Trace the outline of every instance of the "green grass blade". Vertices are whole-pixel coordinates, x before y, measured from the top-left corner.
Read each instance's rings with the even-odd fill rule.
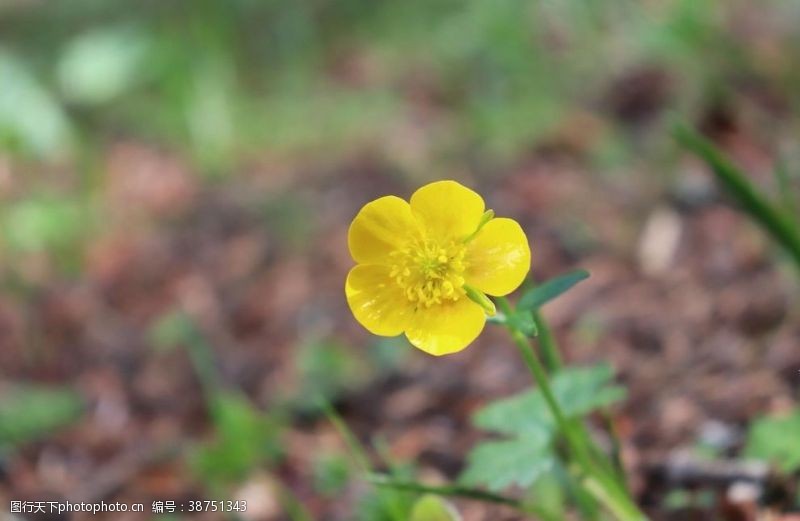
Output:
[[[680,144],[706,162],[718,180],[748,215],[770,234],[790,255],[796,265],[800,270],[800,234],[796,225],[792,219],[757,190],[744,173],[729,160],[714,144],[694,130],[683,124],[678,124],[674,130],[674,136]]]
[[[800,209],[797,204],[796,197],[797,194],[793,191],[792,180],[785,160],[779,158],[774,169],[774,175],[780,198],[780,203],[784,211],[794,218],[795,226],[797,226],[797,219],[800,218]]]
[[[525,507],[522,501],[484,490],[456,485],[447,485],[435,486],[427,485],[413,481],[406,481],[396,480],[388,476],[380,474],[371,474],[367,476],[367,481],[372,484],[379,487],[383,487],[423,494],[431,494],[448,497],[458,497],[491,503],[502,504],[525,511]]]

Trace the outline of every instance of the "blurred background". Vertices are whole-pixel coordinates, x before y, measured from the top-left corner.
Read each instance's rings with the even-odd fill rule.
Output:
[[[529,378],[503,335],[490,330],[461,354],[434,360],[397,339],[377,339],[355,324],[343,296],[344,277],[352,264],[346,246],[347,225],[364,202],[389,193],[406,198],[424,182],[451,177],[479,191],[496,212],[519,220],[532,243],[534,277],[544,279],[580,265],[593,277],[544,310],[571,364],[609,361],[629,397],[613,411],[634,493],[655,519],[751,519],[726,516],[726,490],[671,482],[663,470],[679,454],[741,455],[752,422],[796,407],[800,378],[800,312],[796,274],[764,234],[728,203],[703,164],[678,148],[669,131],[674,118],[684,118],[719,144],[768,193],[781,195],[771,172],[782,164],[794,185],[800,168],[797,112],[800,96],[800,4],[789,1],[662,1],[382,0],[74,1],[2,0],[0,10],[0,501],[46,500],[143,502],[145,514],[105,514],[93,519],[183,519],[186,513],[151,514],[152,501],[247,500],[248,512],[191,516],[200,519],[381,521],[399,497],[372,489],[359,479],[342,440],[312,396],[324,395],[372,453],[425,481],[441,482],[458,476],[470,447],[483,435],[469,421],[476,408],[529,386]],[[454,502],[466,520],[521,520],[506,509],[459,500]],[[784,430],[782,442],[800,431]]]

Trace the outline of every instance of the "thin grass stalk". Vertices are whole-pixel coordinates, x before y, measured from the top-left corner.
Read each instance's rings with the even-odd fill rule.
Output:
[[[768,200],[749,180],[747,176],[726,157],[713,143],[686,125],[680,124],[674,128],[674,136],[681,144],[706,162],[720,183],[742,208],[749,215],[781,245],[790,256],[796,266],[800,271],[800,235],[796,221],[781,209]]]

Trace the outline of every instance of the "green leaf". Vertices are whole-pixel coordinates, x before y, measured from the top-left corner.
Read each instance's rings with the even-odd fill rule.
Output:
[[[473,419],[475,425],[486,430],[511,435],[525,435],[543,433],[551,434],[554,426],[554,422],[541,393],[537,390],[533,389],[508,398],[495,401],[477,412]]]
[[[474,423],[484,429],[509,436],[507,440],[483,442],[476,446],[469,455],[466,469],[461,478],[465,484],[482,484],[495,491],[514,485],[528,487],[534,484],[540,476],[552,470],[557,460],[552,448],[552,441],[556,431],[556,426],[542,393],[536,388],[508,398],[499,400],[483,408],[474,416]],[[588,367],[563,369],[552,377],[551,385],[555,398],[559,403],[566,418],[580,417],[598,408],[607,406],[623,398],[625,394],[624,388],[610,384],[614,373],[607,364]]]
[[[23,252],[37,252],[67,248],[79,240],[90,217],[81,205],[71,200],[52,197],[30,198],[8,206],[1,223],[3,237],[10,250]]]
[[[157,349],[166,352],[170,351],[191,339],[193,325],[190,320],[184,313],[177,311],[173,311],[165,314],[158,318],[148,331],[148,336],[153,346]]]
[[[307,345],[298,350],[295,359],[295,364],[301,387],[295,399],[294,407],[305,413],[316,412],[319,406],[318,399],[322,397],[329,401],[334,400],[343,394],[365,382],[369,374],[368,361],[355,355],[353,351],[335,341],[322,340]]]
[[[0,447],[7,445],[12,446],[37,439],[78,419],[83,411],[84,403],[80,395],[72,390],[65,388],[28,385],[13,385],[2,393],[0,401]]]
[[[561,371],[554,376],[551,383],[554,394],[566,417],[579,417],[596,409],[610,405],[624,398],[625,394],[624,388],[618,386],[608,385],[613,375],[613,370],[606,364],[582,368],[568,368]],[[479,411],[473,419],[476,425],[487,430],[513,435],[524,435],[544,431],[548,432],[554,430],[554,420],[539,389],[532,389],[508,398],[498,400]]]
[[[356,505],[356,513],[355,517],[356,521],[397,521],[408,519],[415,495],[414,493],[389,489],[379,489],[370,491],[359,499]]]
[[[548,472],[535,482],[530,493],[530,497],[534,498],[537,511],[543,520],[550,519],[565,519],[566,517],[567,493],[565,483],[563,483],[563,468],[560,464],[552,472]]]
[[[590,276],[588,271],[579,269],[551,279],[538,285],[524,294],[520,299],[517,305],[517,310],[524,310],[533,311],[538,309],[546,303],[554,299],[567,291],[581,281],[586,279]]]
[[[194,461],[196,470],[210,481],[223,482],[242,479],[257,466],[263,463],[276,461],[282,453],[282,446],[280,442],[280,435],[282,423],[280,418],[271,417],[261,412],[243,395],[233,392],[221,392],[212,402],[212,413],[216,431],[216,439],[209,444],[198,448]]]
[[[432,494],[428,494],[419,499],[415,504],[412,510],[410,521],[461,521],[461,517],[451,504],[445,500]]]
[[[767,460],[777,465],[784,471],[788,473],[800,469],[800,412],[800,408],[788,416],[763,418],[756,420],[750,428],[746,446],[744,451],[747,456]]]
[[[336,453],[331,453],[322,455],[314,461],[313,470],[313,477],[314,489],[321,494],[330,497],[340,495],[347,485],[350,477],[350,468],[348,460],[344,455]]]
[[[513,485],[527,487],[533,484],[538,478],[552,469],[555,461],[550,445],[550,436],[529,436],[507,441],[493,441],[481,443],[474,448],[468,456],[468,463],[467,468],[460,478],[461,482],[468,485],[486,485],[491,491],[498,491]]]
[[[613,380],[614,372],[610,365],[602,364],[590,367],[566,369],[556,375],[553,384],[553,390],[560,405],[565,415],[569,417],[579,417],[598,409],[609,406],[624,399],[626,395],[624,387],[608,384]]]

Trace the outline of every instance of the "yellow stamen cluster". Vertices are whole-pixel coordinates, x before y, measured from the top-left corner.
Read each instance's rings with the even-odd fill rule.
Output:
[[[423,305],[427,308],[445,301],[456,301],[466,294],[464,273],[466,269],[465,257],[466,248],[463,242],[451,241],[445,244],[429,239],[418,239],[391,253],[394,262],[391,269],[390,275],[404,291],[409,301]]]

